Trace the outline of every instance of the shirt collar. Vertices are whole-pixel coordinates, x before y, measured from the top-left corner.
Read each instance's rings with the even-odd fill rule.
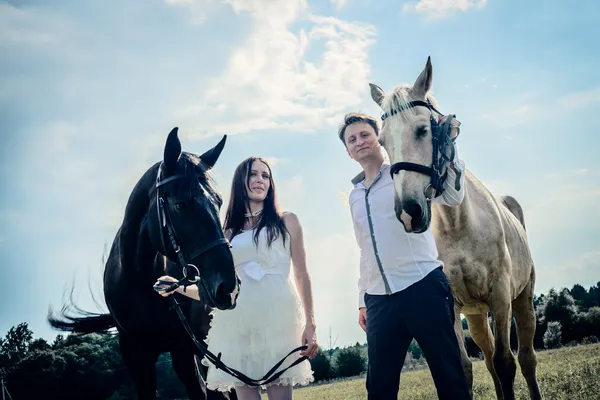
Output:
[[[362,171],[351,180],[351,182],[355,187],[359,184],[364,181],[365,177],[365,173],[366,172]],[[384,162],[380,167],[379,175],[381,175],[385,173],[389,170],[390,166],[390,164]],[[376,177],[375,181],[379,180]]]

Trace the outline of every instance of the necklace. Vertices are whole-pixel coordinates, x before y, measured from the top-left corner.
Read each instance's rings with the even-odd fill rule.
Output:
[[[259,216],[262,212],[262,209],[261,209],[254,212],[249,212],[245,213],[245,216],[246,218],[255,217]]]

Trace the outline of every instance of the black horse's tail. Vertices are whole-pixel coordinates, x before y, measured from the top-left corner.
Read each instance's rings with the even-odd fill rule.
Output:
[[[89,333],[106,333],[110,329],[116,327],[115,321],[111,314],[94,313],[83,310],[72,304],[63,306],[59,317],[52,316],[52,309],[49,310],[47,320],[53,328],[58,330],[84,334]]]

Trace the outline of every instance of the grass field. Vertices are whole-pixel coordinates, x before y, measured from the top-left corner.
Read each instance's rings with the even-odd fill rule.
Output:
[[[564,348],[550,351],[538,352],[538,381],[544,399],[559,400],[600,400],[600,344],[593,344]],[[364,378],[358,378],[338,382],[295,389],[293,399],[321,399],[342,400],[367,399]],[[402,373],[399,399],[406,400],[438,399],[429,369]],[[479,361],[473,363],[474,377],[474,399],[496,399],[492,380],[483,362]],[[515,381],[516,399],[529,399],[525,381],[518,368]]]

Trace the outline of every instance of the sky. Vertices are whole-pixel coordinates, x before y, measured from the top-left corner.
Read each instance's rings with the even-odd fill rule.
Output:
[[[77,304],[91,311],[98,311],[91,292],[102,307],[102,259],[121,222],[128,195],[145,170],[161,158],[167,134],[177,125],[184,150],[200,154],[228,135],[227,144],[213,171],[226,201],[235,167],[249,155],[269,158],[282,208],[297,214],[304,230],[308,267],[312,279],[318,339],[322,346],[343,346],[367,340],[357,323],[357,288],[359,253],[344,196],[353,188],[349,180],[361,170],[348,156],[337,136],[337,127],[346,112],[361,111],[377,116],[381,113],[369,96],[369,81],[389,92],[400,83],[413,83],[431,55],[434,73],[433,90],[443,113],[454,113],[461,122],[460,154],[467,167],[497,195],[511,194],[522,204],[537,273],[536,294],[578,283],[586,288],[600,281],[600,137],[600,57],[596,40],[600,11],[594,0],[579,1],[575,7],[563,1],[467,0],[422,0],[409,2],[386,0],[174,0],[84,1],[0,0],[0,178],[3,184],[0,199],[0,336],[17,323],[27,322],[35,335],[51,341],[56,335],[45,320],[49,307],[60,309],[65,291],[74,285]]]

